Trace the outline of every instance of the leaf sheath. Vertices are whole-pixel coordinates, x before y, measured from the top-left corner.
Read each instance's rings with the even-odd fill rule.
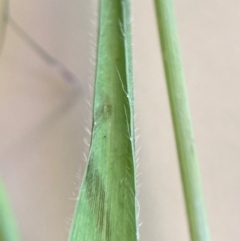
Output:
[[[136,208],[135,162],[134,149],[133,104],[132,70],[131,49],[130,8],[129,0],[100,0],[100,7],[97,63],[94,98],[92,134],[88,164],[85,174],[76,208],[71,231],[69,241],[117,241],[121,240],[130,241],[137,241]]]

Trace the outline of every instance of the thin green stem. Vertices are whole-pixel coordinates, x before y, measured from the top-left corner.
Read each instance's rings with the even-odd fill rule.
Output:
[[[21,240],[19,238],[18,232],[12,210],[10,206],[10,202],[7,195],[5,188],[0,179],[0,241],[17,241]]]
[[[190,113],[184,76],[179,47],[177,30],[175,20],[172,0],[155,0],[157,17],[160,36],[165,73],[167,84],[172,116],[179,161],[180,163],[181,174],[184,192],[191,237],[192,241],[210,241],[210,235],[206,215],[200,177],[200,173],[198,165],[197,157],[191,123]]]

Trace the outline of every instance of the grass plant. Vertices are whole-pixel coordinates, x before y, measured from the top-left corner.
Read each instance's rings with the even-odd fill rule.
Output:
[[[77,202],[68,241],[137,241],[138,237],[136,189],[136,167],[134,125],[134,105],[131,36],[131,21],[130,0],[99,0],[98,39],[92,122],[92,130],[88,162]],[[195,146],[185,83],[179,48],[177,32],[171,0],[155,0],[156,11],[161,43],[164,66],[171,109],[185,198],[191,237],[192,241],[211,241],[207,223]],[[0,184],[0,241],[19,241],[17,230],[4,187]],[[8,21],[13,30],[49,64],[56,68],[59,73],[68,81],[75,83],[77,79],[66,67],[52,57],[25,32],[10,16]],[[0,5],[0,45],[3,45],[8,14],[8,0],[1,0]]]

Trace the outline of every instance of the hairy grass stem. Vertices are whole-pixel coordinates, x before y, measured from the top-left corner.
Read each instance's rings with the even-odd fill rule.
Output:
[[[132,73],[131,38],[130,15],[130,0],[101,0],[99,8],[98,48],[94,98],[92,134],[90,148],[88,164],[77,204],[70,234],[69,241],[117,241],[121,240],[128,241],[137,241],[136,204],[135,163],[134,131],[133,122],[133,96]]]

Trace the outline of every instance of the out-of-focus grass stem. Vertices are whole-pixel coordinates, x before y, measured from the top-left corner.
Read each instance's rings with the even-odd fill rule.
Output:
[[[0,179],[0,241],[17,241],[21,240],[19,238],[18,232],[15,221],[10,204],[5,188],[3,184]]]

